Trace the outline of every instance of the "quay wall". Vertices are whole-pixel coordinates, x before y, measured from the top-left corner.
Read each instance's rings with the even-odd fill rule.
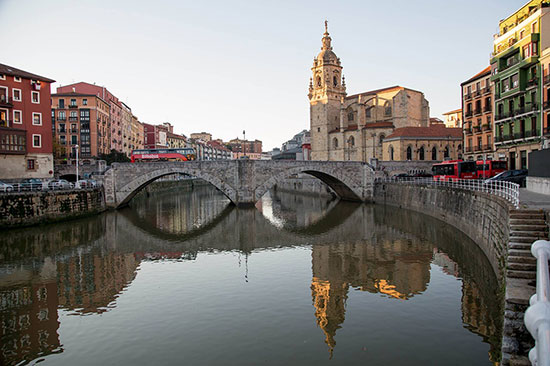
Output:
[[[8,228],[28,226],[59,221],[76,218],[99,213],[105,210],[105,206],[104,193],[102,188],[96,188],[94,189],[83,189],[67,191],[23,192],[0,194],[0,228]]]

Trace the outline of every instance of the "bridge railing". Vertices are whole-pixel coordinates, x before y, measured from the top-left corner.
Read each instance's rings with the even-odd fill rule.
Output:
[[[530,307],[526,310],[524,320],[527,328],[535,340],[535,346],[529,353],[529,358],[532,365],[543,366],[550,366],[550,277],[548,263],[550,256],[550,241],[538,240],[532,244],[531,251],[533,256],[537,258],[537,270],[536,293],[530,298]]]
[[[515,208],[519,208],[519,184],[511,182],[501,181],[487,181],[476,179],[456,179],[444,181],[440,180],[435,180],[431,177],[424,178],[420,177],[385,177],[381,178],[377,178],[374,182],[405,184],[419,184],[463,189],[482,192],[494,195],[503,198],[512,204]]]

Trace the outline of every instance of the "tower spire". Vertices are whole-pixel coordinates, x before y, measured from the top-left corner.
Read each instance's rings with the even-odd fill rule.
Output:
[[[325,20],[325,33],[323,34],[322,43],[322,50],[332,50],[331,43],[331,37],[329,36],[328,29],[328,22],[329,21]]]

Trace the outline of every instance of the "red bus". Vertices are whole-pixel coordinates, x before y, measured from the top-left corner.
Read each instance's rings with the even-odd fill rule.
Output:
[[[432,168],[433,174],[433,179],[436,181],[451,181],[459,179],[477,179],[477,173],[476,164],[474,161],[452,160],[447,161],[443,161],[442,163],[434,164]]]
[[[194,148],[183,148],[167,149],[160,148],[162,149],[145,149],[133,150],[131,156],[131,162],[145,162],[168,161],[188,161],[195,160],[196,157]]]
[[[507,162],[498,160],[485,160],[485,162],[481,160],[476,161],[478,178],[482,178],[483,179],[492,177],[498,174],[507,170]]]

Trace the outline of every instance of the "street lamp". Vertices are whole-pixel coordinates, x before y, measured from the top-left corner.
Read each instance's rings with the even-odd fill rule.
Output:
[[[76,159],[76,173],[75,188],[78,188],[79,172],[79,144],[75,145]]]

